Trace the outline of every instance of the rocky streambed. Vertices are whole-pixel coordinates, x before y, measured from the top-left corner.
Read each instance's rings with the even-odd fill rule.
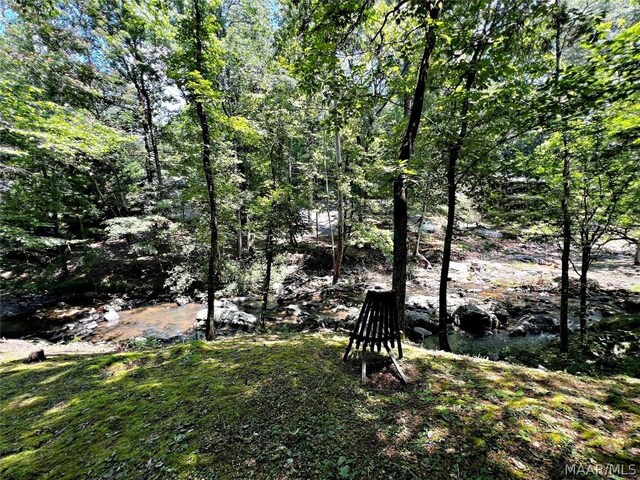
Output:
[[[120,297],[95,305],[87,305],[86,298],[73,303],[59,302],[54,305],[44,302],[29,317],[3,316],[0,335],[11,338],[42,338],[52,341],[78,340],[113,343],[144,339],[165,342],[172,342],[203,338],[207,311],[203,295],[195,298],[179,297],[173,302],[146,304],[141,300]],[[488,289],[469,288],[448,298],[449,322],[447,328],[452,348],[461,353],[476,353],[498,359],[502,349],[508,346],[524,346],[552,340],[559,332],[559,296],[553,291],[533,287],[495,288]],[[286,285],[277,285],[267,311],[266,328],[275,331],[305,331],[328,330],[349,332],[357,318],[366,290],[385,287],[358,281],[331,285],[328,278],[320,277],[291,279]],[[214,322],[217,336],[251,331],[261,326],[259,320],[261,305],[260,297],[251,296],[216,299]],[[437,321],[438,299],[434,296],[414,294],[407,297],[406,334],[409,339],[431,348],[437,348]],[[608,290],[591,294],[589,301],[589,325],[595,324],[604,318],[620,315],[640,315],[640,296],[623,291]],[[571,301],[570,329],[578,329],[578,304]]]

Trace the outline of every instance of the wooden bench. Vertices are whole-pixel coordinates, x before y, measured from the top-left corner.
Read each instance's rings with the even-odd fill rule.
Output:
[[[368,291],[357,321],[351,333],[349,343],[342,360],[347,361],[348,357],[355,341],[355,351],[362,347],[362,383],[366,385],[366,351],[368,347],[372,353],[376,348],[378,352],[384,347],[400,375],[402,382],[406,384],[407,380],[400,366],[391,349],[397,344],[398,352],[398,358],[402,358],[401,332],[399,327],[395,295],[395,291]]]

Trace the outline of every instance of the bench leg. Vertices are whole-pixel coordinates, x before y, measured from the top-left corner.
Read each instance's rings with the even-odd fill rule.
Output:
[[[385,342],[385,347],[390,357],[400,376],[403,384],[407,384],[409,382],[408,381],[403,372],[397,360],[390,349],[389,348],[387,344]]]

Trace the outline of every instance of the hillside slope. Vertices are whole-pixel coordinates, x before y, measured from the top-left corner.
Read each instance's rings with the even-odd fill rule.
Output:
[[[343,337],[318,334],[276,337],[240,337],[208,343],[195,342],[161,349],[84,357],[61,356],[33,366],[12,362],[0,365],[1,391],[0,477],[7,479],[150,478],[392,478],[469,479],[518,478],[536,479],[581,478],[571,473],[565,476],[565,465],[594,468],[608,464],[629,470],[640,456],[640,380],[625,377],[597,380],[407,347],[403,363],[412,383],[401,388],[388,366],[374,365],[370,385],[361,387],[357,360],[344,365],[340,357],[347,340]]]

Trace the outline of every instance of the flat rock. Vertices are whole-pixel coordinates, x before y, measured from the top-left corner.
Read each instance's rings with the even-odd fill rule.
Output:
[[[103,319],[107,321],[108,322],[118,322],[120,318],[119,314],[114,310],[107,310],[103,315]]]

